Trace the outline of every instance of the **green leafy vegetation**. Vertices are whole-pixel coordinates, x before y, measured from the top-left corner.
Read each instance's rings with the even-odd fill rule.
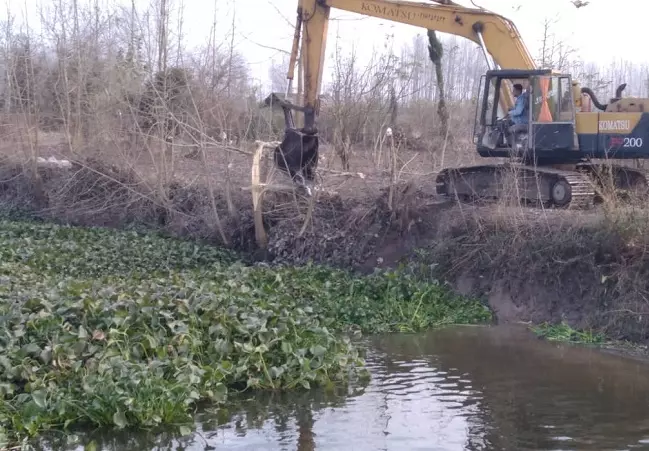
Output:
[[[351,328],[366,333],[407,332],[416,332],[435,327],[452,324],[471,324],[485,322],[491,320],[491,313],[488,308],[479,302],[455,296],[438,284],[429,282],[415,276],[410,271],[400,270],[380,272],[364,277],[354,277],[347,272],[323,267],[309,266],[300,268],[284,268],[272,274],[264,272],[263,277],[281,277],[284,282],[282,289],[313,300],[312,307],[326,319],[327,326],[337,329]]]
[[[85,425],[150,428],[170,423],[187,433],[197,402],[223,403],[230,392],[251,389],[278,390],[336,386],[367,377],[361,352],[345,332],[417,331],[444,324],[484,322],[491,318],[489,310],[478,302],[450,296],[444,288],[398,272],[380,273],[364,277],[316,266],[274,268],[245,266],[224,250],[159,236],[100,229],[85,229],[27,222],[0,221],[0,396],[0,446],[53,429],[67,429]]]
[[[590,330],[586,330],[582,331],[574,329],[565,322],[560,322],[562,323],[553,325],[548,323],[544,323],[531,328],[534,333],[541,338],[551,341],[569,342],[573,343],[588,344],[603,344],[606,340],[604,335]]]

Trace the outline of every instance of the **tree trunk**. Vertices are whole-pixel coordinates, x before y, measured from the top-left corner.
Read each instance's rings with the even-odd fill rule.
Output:
[[[434,30],[428,30],[429,47],[428,45],[430,61],[431,60],[435,67],[436,81],[438,93],[438,105],[437,112],[440,119],[441,128],[440,131],[443,136],[446,136],[448,132],[448,120],[449,118],[448,111],[445,100],[444,79],[442,64],[443,50],[442,44],[437,37]]]
[[[439,64],[435,64],[435,69],[438,89],[439,97],[437,112],[440,119],[441,125],[441,132],[445,135],[448,130],[448,123],[449,117],[448,110],[446,105],[445,98],[444,76],[443,76],[441,63]]]
[[[398,116],[398,103],[394,83],[390,87],[390,127],[394,130],[396,129]]]

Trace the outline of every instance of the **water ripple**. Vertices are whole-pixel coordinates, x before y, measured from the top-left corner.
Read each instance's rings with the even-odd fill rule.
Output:
[[[266,407],[254,406],[259,410],[267,409],[272,419],[237,427],[233,419],[218,427],[218,438],[209,438],[208,443],[219,448],[250,450],[256,449],[327,450],[470,450],[524,449],[545,450],[570,449],[649,449],[649,381],[647,367],[608,355],[594,355],[583,349],[555,346],[538,340],[501,336],[497,328],[470,328],[459,332],[447,331],[419,336],[394,336],[380,338],[368,352],[367,364],[373,378],[362,394],[334,400],[287,397]],[[275,410],[289,413],[290,421],[280,420]],[[242,414],[239,422],[255,416]]]

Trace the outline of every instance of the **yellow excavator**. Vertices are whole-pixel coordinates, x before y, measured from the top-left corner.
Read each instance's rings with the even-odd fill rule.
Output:
[[[641,159],[649,157],[649,99],[621,97],[626,85],[621,85],[609,103],[601,104],[589,88],[584,88],[568,74],[538,68],[513,23],[505,17],[482,8],[466,7],[449,0],[433,0],[433,4],[398,0],[298,0],[297,19],[288,73],[290,91],[300,43],[304,74],[304,92],[303,107],[280,99],[286,122],[285,137],[274,153],[275,164],[297,182],[306,183],[313,181],[318,160],[318,133],[316,125],[330,11],[333,8],[464,37],[473,41],[481,48],[488,65],[488,71],[482,77],[479,90],[473,140],[478,154],[484,157],[508,158],[508,162],[443,169],[437,176],[437,192],[442,195],[472,199],[479,197],[497,198],[502,196],[505,179],[515,173],[519,198],[542,203],[547,206],[584,208],[593,205],[600,187],[612,181],[616,189],[646,193],[648,177],[643,170],[600,160],[621,159]],[[507,111],[514,105],[513,86],[522,86],[528,100],[526,121],[513,132]],[[294,126],[292,109],[304,114],[304,126],[299,129]]]

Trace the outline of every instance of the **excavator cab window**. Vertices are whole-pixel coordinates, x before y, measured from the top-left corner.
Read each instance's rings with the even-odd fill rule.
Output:
[[[574,120],[574,105],[572,97],[571,80],[569,76],[545,76],[534,78],[534,97],[533,122],[545,123],[549,122],[566,123],[572,123]]]
[[[500,155],[515,155],[531,157],[530,149],[537,153],[543,153],[575,149],[575,112],[571,92],[572,82],[570,76],[557,74],[544,70],[527,71],[523,70],[495,70],[488,72],[481,80],[476,111],[473,140],[481,154]],[[508,114],[507,107],[515,104],[515,100],[508,95],[512,92],[513,85],[521,84],[527,99],[527,121],[514,114]]]
[[[495,77],[488,77],[483,75],[480,80],[474,125],[473,140],[475,145],[481,142],[490,141],[489,148],[498,145],[490,142],[498,139],[493,134],[493,127],[496,123],[498,118],[498,109],[495,107],[498,101],[497,92],[499,88],[499,79]]]
[[[482,138],[485,132],[485,112],[490,111],[493,107],[495,96],[495,89],[486,90],[486,75],[481,76],[478,92],[474,122],[473,139],[474,144],[478,144]],[[492,78],[490,82],[494,83],[496,79]],[[485,95],[489,98],[485,104]]]
[[[513,136],[509,129],[512,124],[508,117],[507,105],[504,101],[508,93],[512,93],[512,88],[515,83],[520,83],[526,88],[528,84],[527,77],[512,77],[487,74],[481,77],[474,127],[473,139],[474,143],[492,150],[511,148]],[[522,133],[519,125],[516,137]],[[527,127],[523,127],[523,134],[527,133]],[[506,86],[507,90],[502,89]]]
[[[575,115],[571,89],[572,83],[569,75],[553,75],[532,76],[532,97],[531,120],[533,139],[532,145],[536,152],[551,152],[563,150],[570,150],[574,149]]]

